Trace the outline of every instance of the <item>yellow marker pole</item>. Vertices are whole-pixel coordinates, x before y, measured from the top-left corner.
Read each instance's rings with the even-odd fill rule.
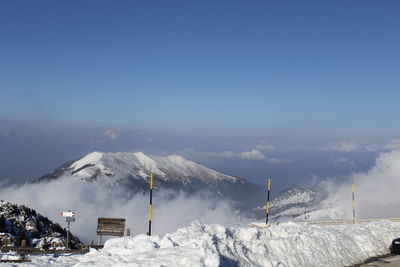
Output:
[[[268,227],[268,219],[270,204],[270,193],[271,183],[271,179],[268,179],[268,192],[267,196],[266,211],[266,227]]]
[[[353,224],[355,224],[355,215],[356,217],[355,210],[355,187],[353,182],[352,187],[352,200],[353,216]]]
[[[153,173],[151,173],[150,176],[150,196],[149,213],[149,229],[148,234],[149,236],[151,235],[151,231],[152,215],[152,199],[153,183]]]

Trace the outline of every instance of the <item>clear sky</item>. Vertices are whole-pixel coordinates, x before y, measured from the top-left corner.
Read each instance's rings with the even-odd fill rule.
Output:
[[[295,130],[302,132],[350,132],[393,133],[400,129],[396,122],[399,116],[400,80],[400,1],[145,1],[97,1],[1,1],[0,6],[0,64],[1,116],[9,118],[40,119],[82,124],[127,126],[195,131],[242,132]]]
[[[270,172],[284,180],[308,179],[316,174],[322,177],[365,169],[379,151],[399,147],[400,87],[400,2],[396,0],[310,1],[103,1],[96,0],[76,1],[15,1],[0,1],[0,161],[0,178],[35,178],[64,162],[93,151],[142,151],[157,154],[176,153],[223,171],[246,178],[260,179]]]

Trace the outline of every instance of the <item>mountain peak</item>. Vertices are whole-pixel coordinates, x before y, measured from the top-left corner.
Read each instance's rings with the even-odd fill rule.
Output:
[[[137,153],[133,153],[133,154],[137,159],[142,167],[150,172],[154,172],[154,173],[162,175],[162,173],[157,166],[157,164],[155,160],[151,157],[142,152],[135,152]]]
[[[197,180],[207,184],[221,181],[236,182],[238,178],[218,172],[207,167],[188,160],[178,155],[171,155],[163,157],[149,156],[142,152],[136,152],[132,153],[128,152],[107,153],[95,151],[70,164],[63,167],[63,172],[69,172],[75,179],[89,181],[94,181],[101,180],[116,183],[122,179],[125,180],[126,178],[148,182],[148,177],[150,173],[154,173],[158,179],[165,181],[173,181],[187,184]]]
[[[149,187],[149,177],[150,173],[155,173],[154,188],[157,190],[163,190],[182,191],[189,194],[200,193],[210,193],[218,198],[226,198],[234,200],[237,206],[246,211],[247,211],[257,203],[260,196],[265,194],[257,186],[242,179],[222,173],[186,159],[177,155],[172,155],[163,157],[151,156],[141,152],[132,153],[128,152],[107,153],[97,152],[93,152],[78,160],[65,163],[57,169],[39,178],[36,182],[47,182],[64,176],[83,181],[90,182],[103,182],[105,185],[113,187],[122,187],[127,190],[127,194],[147,192]],[[248,202],[243,200],[248,198]]]
[[[172,162],[176,163],[177,164],[182,164],[182,163],[187,161],[186,159],[181,156],[177,155],[170,155],[166,157],[164,158],[166,158]]]
[[[99,162],[102,158],[104,153],[95,151],[89,154],[74,162],[70,167],[76,170],[88,164],[95,164]]]

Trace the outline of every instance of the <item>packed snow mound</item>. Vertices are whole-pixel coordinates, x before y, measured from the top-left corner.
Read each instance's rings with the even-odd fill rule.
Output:
[[[391,240],[400,235],[400,223],[385,221],[373,222],[373,223],[342,226],[321,226],[292,223],[284,223],[263,229],[246,227],[242,228],[225,227],[220,225],[203,225],[197,222],[172,234],[168,234],[163,237],[141,235],[134,237],[125,237],[108,240],[101,251],[93,250],[80,258],[76,266],[234,266],[319,266],[323,267],[332,266],[347,266],[362,262],[371,257],[387,253]]]
[[[112,153],[93,152],[74,162],[67,168],[76,179],[85,180],[109,180],[108,176],[117,179],[115,180],[131,177],[141,178],[146,180],[151,172],[158,176],[157,177],[166,181],[171,180],[176,180],[182,182],[189,182],[191,178],[196,178],[206,183],[210,183],[219,180],[224,180],[232,182],[236,182],[237,178],[219,172],[185,159],[181,156],[173,155],[162,157],[149,156],[141,152],[133,153],[124,152]]]

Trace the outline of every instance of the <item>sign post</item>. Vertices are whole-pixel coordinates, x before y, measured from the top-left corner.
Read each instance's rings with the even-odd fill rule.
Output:
[[[70,223],[75,221],[75,213],[70,211],[67,211],[61,212],[61,216],[65,217],[66,218],[67,226],[67,241],[66,248],[69,249],[70,237]]]
[[[152,199],[153,183],[153,173],[151,173],[150,176],[150,196],[149,213],[149,226],[148,235],[151,236],[151,231],[152,215]]]
[[[268,229],[268,218],[269,214],[270,202],[270,193],[271,183],[271,179],[268,179],[268,188],[267,186],[268,191],[267,196],[266,211],[266,226]]]
[[[355,210],[355,186],[353,182],[352,187],[352,200],[353,216],[353,224],[355,224],[355,215],[356,217]]]

